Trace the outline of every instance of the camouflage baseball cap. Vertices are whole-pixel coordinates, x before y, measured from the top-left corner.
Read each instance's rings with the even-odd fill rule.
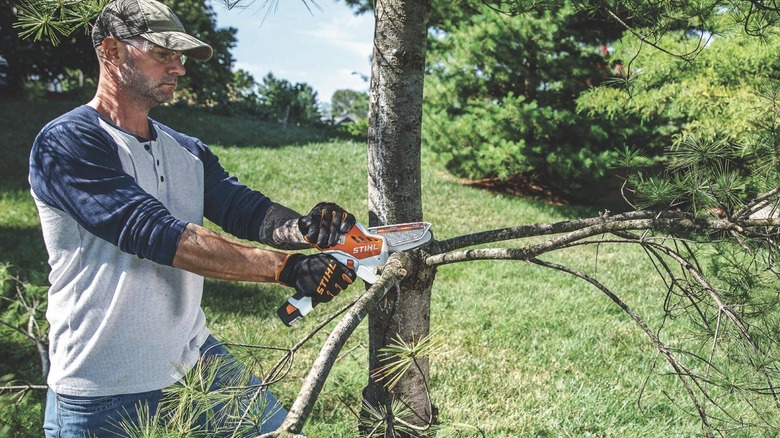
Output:
[[[193,59],[200,61],[206,61],[211,58],[213,51],[211,46],[186,33],[182,23],[169,7],[155,0],[115,0],[107,5],[98,17],[92,31],[93,46],[98,46],[107,37],[112,36],[119,39],[124,39],[139,36],[153,43],[165,48],[183,53]]]

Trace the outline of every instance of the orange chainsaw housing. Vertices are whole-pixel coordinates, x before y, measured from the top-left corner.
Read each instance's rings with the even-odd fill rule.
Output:
[[[335,245],[323,250],[328,251],[340,251],[359,260],[381,255],[384,244],[384,239],[364,233],[359,226],[353,226],[345,235],[341,241]]]

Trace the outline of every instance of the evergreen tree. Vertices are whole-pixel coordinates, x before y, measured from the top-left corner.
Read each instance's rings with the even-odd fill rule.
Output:
[[[777,37],[772,35],[761,41],[739,28],[719,35],[706,34],[706,43],[695,60],[691,61],[656,50],[647,50],[635,39],[627,38],[615,44],[609,59],[619,77],[603,87],[593,88],[578,99],[579,110],[590,117],[605,118],[623,129],[616,131],[615,138],[626,143],[622,163],[632,171],[630,188],[639,192],[632,199],[640,208],[689,206],[695,211],[714,209],[723,213],[730,213],[750,196],[770,190],[778,185],[776,170],[779,162],[776,114],[780,90],[775,82],[780,64],[777,57]],[[667,43],[667,48],[681,53],[702,38],[703,32],[675,32],[677,44]],[[647,142],[626,142],[635,126],[641,126],[647,133]],[[657,170],[659,164],[666,164],[667,172]]]
[[[576,99],[581,92],[602,82],[610,73],[605,58],[609,41],[620,34],[613,25],[597,21],[569,6],[514,17],[485,7],[477,14],[444,24],[440,32],[432,34],[428,61],[423,142],[444,156],[452,173],[470,178],[493,178],[506,179],[519,174],[533,175],[576,198],[582,199],[607,176],[615,145],[610,142],[612,126],[604,121],[579,114],[576,110]]]

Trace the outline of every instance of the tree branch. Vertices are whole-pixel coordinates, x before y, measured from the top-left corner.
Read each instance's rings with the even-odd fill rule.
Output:
[[[522,226],[481,232],[441,241],[430,247],[431,254],[424,260],[428,266],[437,266],[457,262],[489,259],[526,260],[548,251],[563,247],[572,242],[601,234],[635,230],[667,230],[680,232],[689,231],[732,231],[742,234],[745,229],[780,226],[780,218],[759,218],[735,220],[695,218],[685,213],[667,211],[661,212],[639,211],[611,216],[602,215],[598,217],[553,223]],[[521,238],[555,234],[567,233],[540,244],[527,246],[521,249],[478,249],[462,251],[451,250],[476,245]]]
[[[602,4],[601,7],[605,13],[618,23],[625,29],[633,35],[640,41],[647,44],[656,49],[672,57],[675,57],[690,62],[706,47],[706,43],[702,44],[703,37],[700,36],[699,41],[695,49],[692,50],[687,53],[674,53],[660,46],[658,42],[650,41],[646,36],[641,34],[632,26],[627,23],[610,8]],[[662,37],[658,37],[656,41],[660,41]],[[711,37],[707,37],[707,41],[708,43]]]
[[[380,279],[375,283],[362,295],[341,320],[330,334],[314,363],[310,372],[301,388],[299,395],[291,407],[285,420],[278,430],[261,436],[271,437],[299,436],[327,377],[341,349],[351,334],[372,308],[376,306],[388,291],[393,287],[405,276],[411,260],[408,256],[402,253],[394,253],[384,268]]]
[[[432,251],[437,254],[479,244],[484,244],[529,237],[564,233],[612,221],[618,221],[636,219],[648,219],[658,216],[659,212],[645,211],[636,211],[610,216],[606,213],[597,217],[558,222],[519,226],[481,232],[460,236],[437,242]],[[663,211],[659,217],[668,218],[682,218],[687,216],[682,212]]]
[[[760,195],[756,197],[749,202],[733,214],[734,219],[741,219],[752,214],[756,212],[757,209],[764,205],[764,202],[774,197],[777,197],[780,193],[780,186],[774,189]]]
[[[33,390],[48,390],[48,385],[42,385],[26,384],[24,385],[20,385],[0,386],[0,394],[8,392],[25,392]]]
[[[498,248],[465,250],[427,256],[425,261],[428,266],[438,266],[456,262],[491,259],[526,260],[548,251],[564,247],[572,242],[597,235],[621,231],[648,229],[662,229],[727,231],[732,230],[742,231],[742,227],[725,219],[710,220],[683,218],[664,218],[617,220],[610,218],[593,218],[588,220],[520,227],[472,235],[483,237],[486,241],[505,240],[511,238],[510,236],[521,237],[550,234],[555,230],[574,228],[575,230],[539,244],[531,245],[518,249]],[[479,243],[474,239],[464,240],[460,243],[469,242],[473,244]],[[779,224],[780,220],[769,220]],[[537,229],[538,233],[533,233],[532,229]]]

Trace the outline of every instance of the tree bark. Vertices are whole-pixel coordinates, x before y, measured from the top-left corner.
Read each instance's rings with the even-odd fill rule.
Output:
[[[423,84],[429,1],[378,0],[375,6],[375,26],[369,106],[368,183],[370,226],[419,221],[423,219],[421,188],[421,131]],[[421,263],[415,263],[419,268],[409,274],[397,289],[387,294],[383,302],[369,314],[369,373],[383,364],[379,350],[397,337],[411,344],[428,335],[430,328],[430,299],[435,270]],[[429,373],[427,359],[421,359],[416,366],[411,368],[391,392],[381,383],[370,377],[363,393],[364,402],[376,411],[386,413],[386,436],[404,436],[395,426],[396,422],[390,406],[393,401],[399,401],[409,408],[412,414],[400,420],[417,426],[426,427],[434,421],[435,413],[427,392]],[[364,409],[363,416],[370,415]]]

